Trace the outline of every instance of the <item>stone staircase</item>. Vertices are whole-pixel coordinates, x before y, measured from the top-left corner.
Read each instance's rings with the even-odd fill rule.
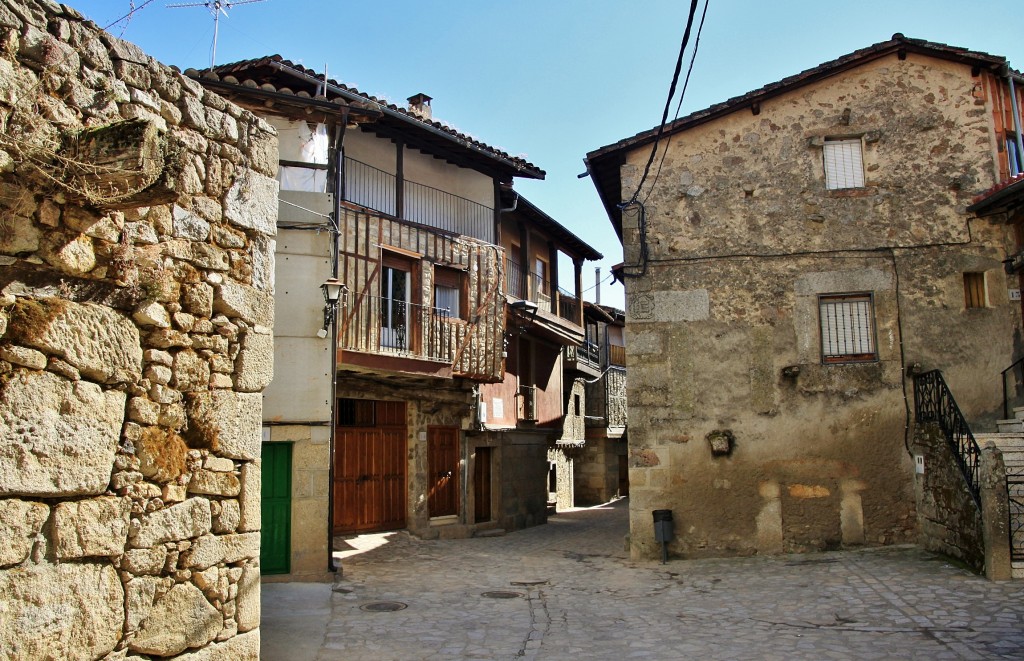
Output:
[[[1006,469],[1007,475],[1013,475],[1024,476],[1024,407],[1013,408],[1014,418],[997,421],[999,433],[981,433],[975,434],[975,438],[981,448],[990,445],[997,447],[1001,451]],[[1012,563],[1014,579],[1024,579],[1024,561],[1018,561]]]

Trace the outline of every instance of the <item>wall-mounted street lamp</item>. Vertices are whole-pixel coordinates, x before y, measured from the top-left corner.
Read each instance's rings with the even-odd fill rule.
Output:
[[[325,301],[323,327],[317,331],[317,336],[322,339],[326,337],[328,333],[328,329],[335,320],[337,311],[338,303],[341,298],[343,291],[347,290],[347,286],[335,278],[331,277],[320,285]]]

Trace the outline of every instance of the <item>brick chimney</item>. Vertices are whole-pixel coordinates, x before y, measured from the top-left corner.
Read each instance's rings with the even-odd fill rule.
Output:
[[[413,114],[421,119],[428,120],[432,118],[431,102],[433,98],[423,93],[418,93],[408,98],[408,110]]]

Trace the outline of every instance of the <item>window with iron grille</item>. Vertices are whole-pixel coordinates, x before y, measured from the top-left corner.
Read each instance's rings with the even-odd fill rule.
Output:
[[[982,272],[964,272],[965,308],[982,308],[986,307],[986,299],[985,274]]]
[[[853,139],[826,139],[823,146],[823,157],[826,188],[830,190],[856,188],[861,188],[865,186],[862,147],[860,138]]]
[[[869,362],[877,360],[873,298],[870,293],[823,294],[818,297],[821,337],[821,354],[823,363]]]

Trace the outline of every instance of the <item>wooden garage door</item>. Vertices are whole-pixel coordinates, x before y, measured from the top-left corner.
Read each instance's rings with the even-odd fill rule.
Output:
[[[335,452],[334,507],[333,529],[335,534],[403,529],[406,525],[407,428],[404,424],[380,424],[404,421],[404,403],[377,402],[377,427],[338,427]]]

